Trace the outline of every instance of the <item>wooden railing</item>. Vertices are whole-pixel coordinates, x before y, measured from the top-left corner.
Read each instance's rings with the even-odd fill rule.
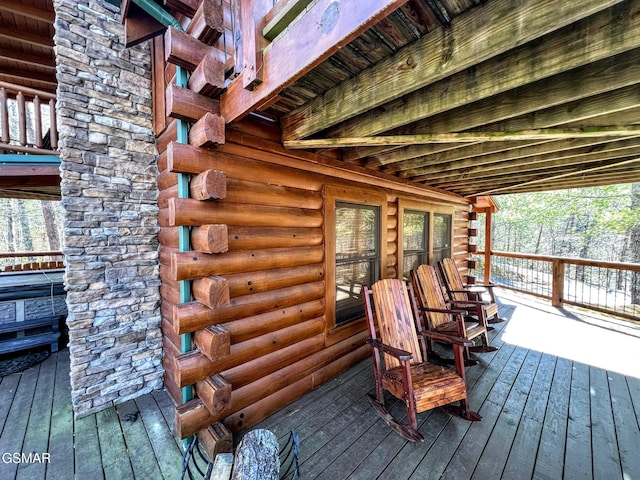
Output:
[[[10,252],[0,253],[0,272],[32,271],[33,270],[46,270],[60,268],[64,267],[62,251],[48,251],[46,252]]]
[[[640,263],[611,262],[583,259],[492,251],[491,256],[491,270],[490,281],[502,287],[530,294],[551,300],[552,304],[559,307],[565,304],[575,305],[596,311],[611,314],[640,322]],[[476,261],[476,267],[471,274],[483,278],[484,252],[476,252],[474,257]]]
[[[53,94],[5,82],[0,82],[0,154],[4,151],[14,153],[39,154],[52,154],[56,153],[58,146],[56,118],[55,110],[56,96]]]

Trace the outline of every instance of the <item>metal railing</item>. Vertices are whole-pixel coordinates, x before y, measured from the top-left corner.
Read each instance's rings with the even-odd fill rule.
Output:
[[[491,255],[491,282],[502,287],[530,294],[551,300],[552,305],[560,307],[565,303],[633,320],[640,321],[640,264],[526,254],[493,251]],[[479,279],[483,278],[484,260],[484,252],[478,252],[473,255],[477,266],[469,273]]]

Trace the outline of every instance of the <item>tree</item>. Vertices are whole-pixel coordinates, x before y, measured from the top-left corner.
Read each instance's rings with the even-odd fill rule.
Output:
[[[53,202],[49,201],[41,201],[42,214],[43,214],[46,232],[46,238],[48,239],[49,249],[52,251],[56,251],[60,249],[60,239],[59,234]]]

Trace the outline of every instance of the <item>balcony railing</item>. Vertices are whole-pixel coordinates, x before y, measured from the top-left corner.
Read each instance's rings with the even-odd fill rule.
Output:
[[[56,96],[53,94],[5,82],[0,82],[0,153],[48,154],[49,155],[57,153],[58,144],[55,108]]]
[[[45,252],[10,252],[0,253],[0,272],[13,272],[22,271],[45,270],[60,268],[64,268],[63,255],[61,251],[47,251]]]
[[[493,251],[491,255],[491,272],[490,281],[502,287],[530,294],[551,300],[552,304],[559,307],[565,303],[633,320],[640,321],[640,263],[609,262],[583,259]],[[470,273],[479,279],[483,277],[484,261],[484,251],[475,254],[476,268]]]

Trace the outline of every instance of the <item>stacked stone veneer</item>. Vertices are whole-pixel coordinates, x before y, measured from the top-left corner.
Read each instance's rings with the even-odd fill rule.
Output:
[[[151,130],[151,82],[149,45],[125,49],[119,9],[105,1],[54,0],[55,20],[55,45],[58,87],[57,109],[60,147],[62,204],[65,212],[64,234],[70,358],[73,409],[79,416],[91,413],[162,386],[162,347],[159,286],[156,165],[155,140]]]

